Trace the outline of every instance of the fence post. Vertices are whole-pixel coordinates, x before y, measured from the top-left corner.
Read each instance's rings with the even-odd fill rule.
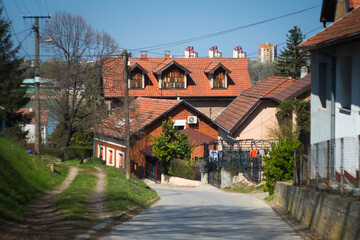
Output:
[[[294,168],[293,177],[294,185],[297,185],[297,172],[296,157],[296,151],[294,148],[294,160],[293,158],[294,164]]]
[[[328,139],[327,144],[327,178],[326,178],[327,192],[331,191],[330,190],[330,142]]]
[[[302,183],[303,179],[303,175],[302,177],[303,172],[302,167],[303,169],[303,164],[302,160],[303,156],[302,155],[304,154],[300,154],[300,174],[299,178],[300,178],[299,182],[299,186],[300,186],[304,183]]]
[[[340,172],[340,192],[342,196],[344,193],[344,165],[343,167],[344,161],[344,138],[341,138],[341,155]]]
[[[308,149],[308,153],[307,168],[307,187],[311,186],[310,185],[311,168],[311,146],[309,146]]]
[[[318,191],[318,179],[319,181],[318,176],[319,174],[318,173],[319,157],[319,143],[316,143],[316,156],[315,165],[316,177],[315,175],[316,179],[316,188]]]

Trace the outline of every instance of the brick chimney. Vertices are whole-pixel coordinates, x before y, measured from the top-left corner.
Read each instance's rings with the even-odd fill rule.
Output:
[[[171,58],[170,52],[171,51],[167,50],[165,52],[165,59],[167,59]]]
[[[147,51],[141,51],[141,59],[147,59],[148,58],[147,53]]]

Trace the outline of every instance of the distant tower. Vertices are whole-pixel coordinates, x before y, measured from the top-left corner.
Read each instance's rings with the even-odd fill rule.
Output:
[[[258,54],[258,59],[260,62],[264,62],[269,61],[271,62],[276,60],[277,56],[277,47],[276,45],[272,45],[269,43],[265,43],[261,45],[259,45]]]
[[[220,50],[219,51],[217,46],[212,46],[209,50],[209,58],[220,58],[222,57],[222,53]]]
[[[186,48],[185,51],[185,58],[194,58],[198,57],[198,52],[194,50],[194,47],[192,46],[190,46]]]
[[[244,51],[240,45],[238,46],[236,46],[233,51],[233,58],[246,58],[246,51]]]

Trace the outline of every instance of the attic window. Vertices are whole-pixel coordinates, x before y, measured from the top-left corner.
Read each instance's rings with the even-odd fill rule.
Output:
[[[185,80],[186,82],[185,74],[182,73],[176,69],[174,69],[174,70],[167,73],[164,73],[161,85],[161,88],[165,89],[178,88],[185,88]]]
[[[144,88],[144,75],[140,72],[134,72],[130,74],[129,87],[131,89],[135,89]]]
[[[218,72],[214,77],[213,84],[213,88],[226,88],[226,80],[227,82],[226,74],[223,72]]]
[[[205,70],[205,74],[207,74],[209,78],[210,82],[210,85],[211,89],[226,89],[228,85],[228,74],[230,74],[232,72],[226,68],[223,64],[219,63],[211,63]]]

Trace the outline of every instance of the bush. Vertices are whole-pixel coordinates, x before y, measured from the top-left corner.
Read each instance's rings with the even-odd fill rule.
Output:
[[[81,160],[85,158],[89,158],[91,157],[93,153],[93,149],[88,147],[66,147],[64,153],[64,160],[76,159],[80,159]]]
[[[178,159],[174,159],[172,162],[172,175],[174,176],[192,180],[200,180],[201,176],[200,177],[200,172],[198,164],[197,164],[193,161],[189,161]]]
[[[64,151],[63,149],[55,148],[42,148],[41,150],[41,154],[47,155],[51,155],[52,156],[60,159],[64,159]]]
[[[269,156],[264,157],[265,166],[264,168],[265,182],[264,191],[268,191],[269,195],[273,195],[276,181],[280,181],[289,180],[293,178],[293,170],[294,172],[293,164],[294,150],[299,149],[301,145],[300,141],[296,140],[290,140],[286,139],[280,141],[278,145],[272,145],[273,150],[269,154]]]

